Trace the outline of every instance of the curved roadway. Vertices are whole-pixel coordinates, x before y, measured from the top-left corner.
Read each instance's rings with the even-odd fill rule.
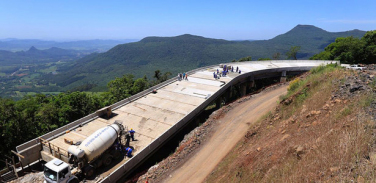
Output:
[[[93,132],[118,120],[122,121],[125,126],[132,128],[136,131],[135,138],[139,141],[131,142],[131,146],[135,147],[134,157],[130,159],[126,158],[115,166],[102,174],[101,175],[103,182],[112,182],[118,179],[134,167],[141,162],[162,144],[204,109],[209,104],[214,101],[225,92],[232,85],[238,84],[241,81],[249,81],[250,78],[257,79],[255,76],[265,75],[267,77],[267,73],[280,73],[286,71],[305,71],[322,64],[328,64],[332,61],[308,61],[302,60],[290,61],[256,61],[228,63],[236,68],[238,66],[242,74],[230,72],[226,77],[222,77],[218,80],[213,78],[213,72],[222,69],[217,65],[200,68],[189,72],[188,80],[179,81],[175,78],[168,81],[115,104],[111,106],[116,115],[110,119],[98,118],[98,114],[94,113],[40,137],[49,141],[54,145],[65,151],[70,146],[64,143],[64,138],[68,137],[74,141],[82,141]],[[27,158],[21,160],[23,164],[28,164],[39,159],[41,149],[38,138],[33,140],[17,146],[17,151]],[[154,94],[150,92],[153,89],[157,89],[157,93]],[[71,133],[64,133],[69,129]]]

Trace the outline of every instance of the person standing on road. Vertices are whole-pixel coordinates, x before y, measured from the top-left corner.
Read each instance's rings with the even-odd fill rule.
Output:
[[[135,142],[134,135],[135,132],[132,128],[129,132],[133,142],[134,140]]]

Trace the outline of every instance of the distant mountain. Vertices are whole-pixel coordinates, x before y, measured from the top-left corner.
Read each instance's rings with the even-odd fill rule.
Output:
[[[352,36],[361,37],[365,34],[365,31],[355,30],[335,33],[326,31],[311,25],[298,25],[286,33],[269,40],[249,41],[228,41],[220,39],[211,39],[187,34],[174,37],[147,37],[138,42],[118,45],[104,53],[90,55],[79,60],[69,68],[64,68],[60,71],[61,75],[51,76],[51,82],[55,81],[58,85],[66,78],[75,78],[73,83],[66,86],[68,88],[76,87],[85,83],[94,83],[100,86],[104,86],[108,81],[126,74],[132,74],[139,78],[146,74],[150,78],[157,69],[163,72],[170,71],[174,75],[178,72],[187,71],[199,67],[226,62],[248,56],[252,56],[253,60],[267,57],[271,58],[274,53],[279,52],[282,60],[286,58],[285,53],[289,50],[291,46],[302,46],[298,54],[298,59],[306,59],[317,53],[321,52],[325,46],[332,42],[338,37]]]
[[[14,52],[2,50],[0,50],[0,65],[3,66],[11,65],[26,64],[35,64],[52,62],[63,61],[73,61],[83,57],[88,54],[86,53],[81,51],[73,50],[68,50],[54,47],[44,50],[39,50],[33,46],[31,47],[30,47],[28,51],[22,51]]]
[[[56,47],[65,49],[82,50],[91,50],[91,52],[97,51],[102,52],[106,51],[115,46],[119,44],[134,42],[139,41],[135,39],[113,40],[98,40],[100,39],[93,40],[71,41],[61,42],[51,41],[47,41],[35,39],[22,39],[8,38],[6,39],[0,39],[0,50],[15,51],[19,51],[23,50],[25,51],[32,46],[34,46],[40,49],[47,49],[52,47]]]

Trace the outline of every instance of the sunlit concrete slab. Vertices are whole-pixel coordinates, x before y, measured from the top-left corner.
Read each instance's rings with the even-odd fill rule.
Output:
[[[176,85],[168,86],[162,89],[164,89],[168,90],[171,89],[170,91],[176,90],[177,89],[183,91],[185,87],[186,88],[192,88],[202,90],[206,90],[214,92],[219,91],[217,90],[221,87],[220,86],[216,86],[204,84],[202,83],[189,82],[183,81],[185,82],[177,82]],[[214,79],[213,81],[215,81]]]
[[[158,90],[157,94],[153,96],[162,99],[160,100],[166,99],[164,100],[169,100],[173,102],[184,103],[192,105],[196,105],[196,106],[202,103],[205,99],[201,98],[174,92],[168,91],[169,90],[160,89],[162,90]],[[186,86],[197,88],[201,88],[201,86],[197,86],[199,85],[194,83],[190,83]],[[218,89],[216,87],[210,88],[210,87],[212,86],[206,86],[208,89],[209,87],[211,92],[212,91],[217,91],[214,89]],[[203,90],[205,86],[203,86],[202,87]]]
[[[171,127],[171,125],[148,119],[147,118],[134,115],[126,113],[124,114],[123,112],[123,114],[116,116],[110,121],[114,121],[118,120],[123,121],[123,124],[128,127],[129,131],[131,128],[133,129],[139,134],[155,139],[157,137],[162,133]]]
[[[230,81],[233,79],[226,76],[220,77],[220,79],[216,79],[214,78],[213,73],[214,71],[216,74],[216,69],[214,69],[209,71],[198,72],[193,75],[192,76],[192,77],[197,78],[210,80],[215,81],[224,81],[225,83]],[[233,72],[228,72],[228,74],[232,73]]]
[[[190,82],[205,84],[207,85],[218,86],[218,87],[224,84],[219,81],[204,79],[192,77],[190,78],[189,79]]]
[[[101,128],[105,127],[109,125],[109,123],[102,121],[108,121],[103,119],[99,118],[98,119],[91,122],[81,127],[74,130],[77,133],[79,133],[86,136],[90,136],[92,134],[97,130]]]
[[[86,138],[82,136],[75,133],[67,133],[55,139],[50,142],[52,145],[56,146],[54,150],[58,150],[56,147],[59,147],[59,150],[63,150],[64,150],[66,153],[68,149],[70,145],[71,144],[66,143],[64,139],[74,140],[72,141],[75,143],[80,141],[81,142]]]
[[[136,101],[135,103],[138,103],[155,107],[159,108],[163,110],[167,110],[183,114],[187,114],[197,106],[195,106],[181,103],[179,104],[175,104],[165,100],[161,100],[155,97],[149,95],[146,97],[144,97]]]
[[[216,91],[209,91],[202,89],[197,89],[193,87],[191,88],[192,87],[176,86],[172,86],[174,87],[166,88],[167,92],[168,91],[176,93],[190,96],[194,97],[203,98],[203,99],[207,98],[207,95],[210,94],[212,94]]]
[[[121,112],[126,113],[149,119],[167,124],[171,126],[184,117],[184,114],[178,113],[172,111],[159,109],[159,108],[154,107],[138,103],[131,103],[131,104],[124,106],[117,110],[119,111],[123,111]]]

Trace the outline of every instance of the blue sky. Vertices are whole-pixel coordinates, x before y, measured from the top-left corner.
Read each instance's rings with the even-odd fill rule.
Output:
[[[146,0],[131,1],[127,0],[117,1],[90,0],[92,1],[62,0],[57,1],[51,0],[2,0],[0,4],[0,39],[7,38],[59,40],[111,39],[139,39],[149,36],[175,36],[187,33],[212,38],[217,38],[230,40],[245,39],[270,39],[291,29],[298,24],[305,24],[314,25],[330,32],[335,32],[355,29],[366,30],[376,30],[376,0],[293,0],[273,1],[269,0],[251,1],[199,0],[150,1]]]

